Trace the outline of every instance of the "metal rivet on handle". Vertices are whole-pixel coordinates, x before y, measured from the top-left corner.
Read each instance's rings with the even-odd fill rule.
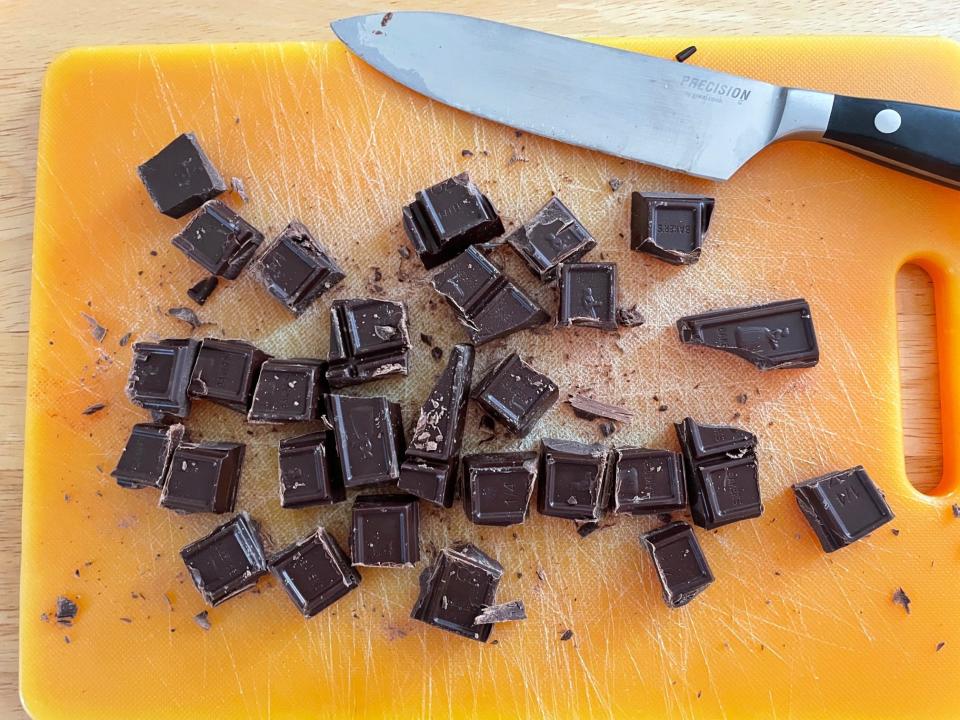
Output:
[[[878,112],[874,119],[874,124],[877,130],[882,133],[887,134],[893,133],[900,128],[902,120],[900,115],[895,109],[887,108]]]

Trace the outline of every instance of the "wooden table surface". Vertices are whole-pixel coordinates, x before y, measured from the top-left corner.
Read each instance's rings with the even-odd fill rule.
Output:
[[[35,164],[40,82],[45,67],[58,52],[73,46],[129,43],[321,40],[333,38],[326,24],[336,17],[402,8],[404,3],[347,1],[225,3],[208,0],[151,2],[143,0],[101,0],[97,3],[21,0],[0,6],[0,159],[0,718],[24,717],[17,693],[17,623],[24,394]],[[895,0],[856,3],[828,0],[799,3],[789,0],[730,0],[708,4],[698,0],[532,2],[525,0],[421,0],[412,7],[474,14],[552,32],[591,35],[663,35],[681,37],[708,34],[951,34],[960,39],[960,6],[953,0],[905,3]],[[940,438],[932,295],[928,279],[922,271],[908,268],[901,273],[898,283],[907,472],[918,487],[931,488],[940,475]]]

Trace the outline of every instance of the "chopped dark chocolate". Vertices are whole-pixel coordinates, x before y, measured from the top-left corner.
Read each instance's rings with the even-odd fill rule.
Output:
[[[83,415],[88,416],[96,414],[107,407],[106,403],[95,403],[88,406],[80,413]]]
[[[323,245],[315,239],[306,226],[294,219],[270,244],[255,265],[256,275],[269,292],[295,314],[301,314],[318,298],[345,278],[345,273]]]
[[[169,426],[153,424],[135,424],[121,454],[116,467],[111,473],[121,487],[136,489],[146,487],[161,488],[174,450],[180,443],[184,434],[184,427],[178,424]]]
[[[613,330],[617,328],[617,280],[616,263],[562,263],[559,270],[559,286],[560,298],[557,327],[577,326]]]
[[[473,343],[478,345],[523,330],[543,325],[551,318],[544,309],[505,276],[500,269],[485,257],[474,246],[469,248],[434,274],[431,279],[434,289],[446,298],[449,305],[453,308]]]
[[[813,367],[819,360],[819,349],[808,303],[801,298],[758,306],[726,309],[681,318],[677,322],[681,343],[701,345],[725,351],[748,360],[760,369]]]
[[[882,493],[861,465],[852,468],[831,473],[792,485],[798,505],[815,533],[825,552],[833,552],[862,538],[895,517]]]
[[[596,246],[596,241],[558,197],[554,196],[530,219],[507,237],[507,241],[527,264],[535,276],[545,282],[555,278],[559,264],[575,262]]]
[[[331,387],[340,388],[358,384],[392,375],[407,375],[409,342],[406,309],[404,303],[378,299],[351,299],[334,301],[330,309],[331,321],[328,364],[326,378]]]
[[[693,264],[700,259],[703,237],[707,232],[714,205],[714,199],[700,196],[669,193],[645,193],[633,192],[631,203],[631,250],[645,252],[674,265]]]
[[[127,387],[127,393],[132,402],[144,408],[180,418],[187,417],[190,407],[190,400],[187,392],[200,344],[196,339],[168,339],[155,343],[134,343],[133,356]]]
[[[630,422],[634,416],[633,412],[623,407],[602,402],[586,396],[581,393],[576,393],[568,397],[567,402],[571,406],[578,417],[589,419],[603,418],[625,423]]]
[[[219,285],[219,279],[213,274],[202,279],[186,291],[189,298],[202,307]]]
[[[174,451],[160,497],[160,506],[182,513],[193,513],[200,512],[223,513],[233,511],[245,450],[245,444],[223,442],[194,444],[181,442]]]
[[[273,423],[317,420],[320,415],[319,403],[325,388],[324,378],[325,362],[313,359],[269,359],[262,364],[247,419],[252,422]]]
[[[686,490],[682,457],[677,453],[666,450],[639,448],[617,448],[612,452],[613,492],[613,512],[640,515],[649,515],[683,509],[686,504]]]
[[[167,310],[167,315],[188,324],[194,329],[206,324],[200,320],[196,313],[190,308],[180,306],[178,307],[172,307]]]
[[[551,379],[537,371],[521,359],[518,354],[512,353],[490,368],[470,395],[485,411],[503,424],[515,435],[525,436],[556,401],[559,395],[559,388]]]
[[[910,608],[911,600],[901,586],[892,594],[892,600],[895,605],[898,605],[903,608],[908,616],[910,613]]]
[[[263,364],[270,357],[251,344],[236,340],[222,340],[214,338],[205,338],[202,342],[193,370],[189,393],[193,397],[206,399],[246,414],[249,410],[253,394],[254,386]]]
[[[325,528],[320,527],[317,531],[293,544],[270,559],[271,570],[298,609],[307,618],[314,616],[347,594],[359,585],[361,578],[359,574],[351,565],[348,557]]]
[[[403,455],[405,446],[400,406],[382,397],[363,398],[331,394],[326,396],[326,418],[333,428],[344,484],[348,489],[388,482],[396,484],[400,475],[400,459]]]
[[[560,641],[566,642],[573,638],[574,633],[571,629],[567,629],[563,631],[560,637]]]
[[[267,573],[267,561],[256,524],[247,513],[242,512],[215,529],[208,535],[184,547],[180,553],[195,585],[207,603],[215,606],[236,595],[255,586],[258,579]]]
[[[487,607],[474,619],[474,625],[479,625],[515,621],[519,621],[527,619],[524,605],[521,599]]]
[[[446,366],[422,406],[400,469],[399,488],[427,501],[445,507],[450,507],[453,501],[457,463],[461,449],[475,353],[471,345],[461,344],[453,346]]]
[[[538,487],[538,509],[541,514],[568,519],[595,521],[600,519],[605,499],[608,453],[604,446],[597,444],[586,444],[573,441],[545,438],[541,442],[540,469]]]
[[[78,607],[75,602],[64,596],[57,596],[56,603],[55,619],[58,624],[66,626],[71,626],[78,613]]]
[[[211,274],[228,279],[235,279],[247,265],[264,239],[263,234],[220,200],[213,200],[206,203],[191,219],[185,228],[173,238],[172,244]]]
[[[425,268],[430,269],[453,258],[473,244],[485,242],[503,234],[504,230],[502,222],[487,197],[482,194],[465,172],[417,193],[414,202],[403,208],[403,228]]]
[[[118,343],[120,347],[125,347],[129,342],[132,336],[132,332],[128,332],[119,338]]]
[[[524,522],[528,514],[528,510],[538,471],[538,453],[531,451],[481,454],[468,455],[462,459],[462,496],[465,514],[474,524],[506,526]]]
[[[638,305],[634,305],[631,307],[621,307],[616,310],[616,319],[619,326],[626,327],[636,327],[645,324],[645,318]]]
[[[279,444],[279,473],[281,506],[287,508],[339,502],[346,499],[339,464],[335,457],[335,446],[332,431],[311,433],[281,440]]]
[[[419,561],[419,508],[417,498],[407,494],[384,494],[357,497],[353,505],[350,541],[353,566],[408,567]]]
[[[185,133],[178,136],[154,156],[138,167],[138,174],[155,206],[160,212],[173,218],[179,218],[226,191],[224,180],[205,154],[193,133]]]
[[[676,54],[675,57],[676,61],[682,63],[684,62],[697,52],[697,46],[688,46]]]
[[[494,604],[498,585],[503,574],[503,566],[470,543],[441,550],[432,566],[424,570],[420,577],[420,593],[411,614],[413,618],[442,629],[486,643],[493,628],[493,623],[473,624],[485,608]]]
[[[691,526],[682,522],[674,522],[641,535],[641,541],[648,548],[662,586],[664,600],[669,607],[678,608],[688,603],[715,580]]]

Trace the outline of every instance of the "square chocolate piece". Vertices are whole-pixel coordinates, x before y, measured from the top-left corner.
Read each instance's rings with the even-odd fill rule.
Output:
[[[332,432],[317,432],[281,440],[279,444],[279,472],[281,507],[298,507],[339,502],[346,498],[340,471],[339,463],[334,456],[335,450]]]
[[[350,541],[353,565],[381,567],[409,567],[419,561],[419,510],[417,498],[411,495],[399,494],[360,496],[356,498],[352,511],[352,526]]]
[[[472,392],[473,399],[488,413],[507,427],[512,434],[525,436],[558,399],[559,392],[558,387],[551,379],[537,371],[527,364],[515,353],[511,353],[490,369]]]
[[[214,200],[206,203],[181,232],[172,239],[172,244],[213,275],[235,280],[246,266],[264,239],[263,234],[221,201]]]
[[[698,261],[701,254],[703,238],[707,232],[714,205],[714,199],[695,195],[633,192],[631,203],[631,250],[648,253],[666,262],[676,265],[692,264]]]
[[[596,241],[558,197],[554,196],[529,220],[510,235],[506,240],[511,246],[526,262],[534,274],[542,281],[546,282],[555,278],[559,264],[576,262],[597,245]]]
[[[323,245],[315,239],[308,229],[299,220],[293,220],[273,241],[256,263],[256,272],[261,282],[271,294],[293,312],[300,315],[318,298],[345,278],[345,273]]]
[[[328,366],[325,377],[332,388],[346,387],[397,374],[406,375],[409,344],[406,310],[404,303],[378,299],[351,299],[334,301],[330,309],[331,321]]]
[[[405,444],[400,406],[381,397],[353,397],[331,394],[326,396],[326,418],[333,428],[336,444],[336,454],[339,459],[344,484],[348,489],[383,483],[396,483],[399,479],[400,459],[404,454]]]
[[[169,339],[154,343],[134,343],[133,348],[133,358],[126,391],[131,401],[141,407],[178,418],[184,418],[189,414],[190,404],[188,393],[193,368],[200,346],[198,341],[190,339]]]
[[[560,304],[557,322],[558,327],[573,326],[592,327],[607,330],[615,330],[617,326],[617,280],[616,263],[565,263],[560,266],[559,275]]]
[[[497,588],[503,574],[503,567],[496,561],[471,544],[464,544],[441,550],[432,567],[425,569],[420,578],[420,593],[411,614],[412,618],[468,638],[486,642],[493,628],[491,623],[475,624],[475,619],[495,602]]]
[[[267,573],[267,561],[256,524],[247,513],[241,512],[229,521],[218,527],[208,535],[183,548],[180,553],[195,585],[207,603],[215,606],[235,595],[254,587],[258,579]]]
[[[270,559],[270,569],[300,612],[307,618],[314,616],[347,594],[359,585],[361,578],[333,537],[321,526],[316,532],[291,545]]]
[[[324,361],[312,359],[270,359],[262,364],[248,415],[249,422],[268,423],[278,423],[316,420],[320,417],[319,404],[321,396],[325,389],[323,380],[325,367]]]
[[[223,513],[233,511],[245,450],[245,444],[223,442],[219,443],[180,443],[174,452],[160,497],[160,506],[182,513],[193,513],[200,512]]]
[[[430,269],[453,258],[472,244],[485,242],[503,234],[504,230],[501,220],[487,197],[482,194],[465,172],[417,193],[414,202],[403,208],[403,226],[406,233],[425,268]]]
[[[666,450],[639,448],[617,448],[612,454],[614,489],[613,487],[614,512],[641,515],[665,513],[682,509],[686,506],[686,490],[682,456],[677,453]]]
[[[173,218],[180,218],[215,197],[226,191],[227,187],[223,179],[201,148],[194,133],[185,133],[178,136],[154,156],[138,167],[138,174],[155,206],[160,212]]]
[[[681,522],[674,522],[642,535],[641,542],[648,548],[662,586],[664,599],[667,605],[674,608],[680,607],[688,603],[714,581],[714,577],[693,531],[688,524]]]
[[[529,505],[537,475],[538,465],[538,453],[532,451],[467,455],[462,462],[462,477],[463,481],[462,498],[466,515],[473,523],[483,525],[507,526],[524,522],[528,514]]]
[[[538,488],[538,509],[541,514],[574,520],[599,521],[606,498],[606,471],[608,456],[606,448],[598,444],[586,444],[572,441],[544,438],[541,442],[540,470]]]
[[[252,399],[254,386],[262,365],[270,357],[251,344],[236,340],[222,340],[214,338],[205,338],[202,342],[193,370],[189,393],[192,397],[203,398],[246,414],[249,410]]]
[[[184,434],[183,425],[135,424],[115,468],[111,473],[121,487],[136,489],[146,487],[161,488],[175,447],[179,444]]]
[[[825,552],[833,552],[862,538],[895,517],[882,493],[861,465],[849,469],[838,471],[796,484],[793,488],[798,505],[817,536]]]

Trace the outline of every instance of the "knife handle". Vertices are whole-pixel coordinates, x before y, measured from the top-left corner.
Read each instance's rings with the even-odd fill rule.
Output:
[[[919,104],[836,95],[823,139],[827,142],[886,165],[955,187],[960,188],[960,111]]]

